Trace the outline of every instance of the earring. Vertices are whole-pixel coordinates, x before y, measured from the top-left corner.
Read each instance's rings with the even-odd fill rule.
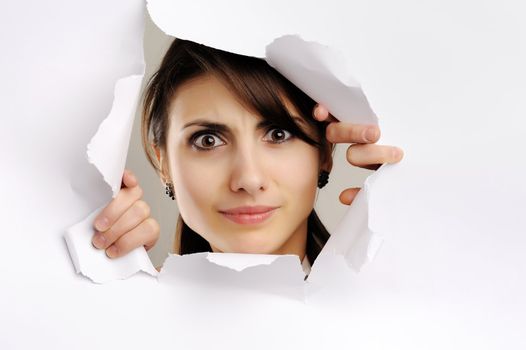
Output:
[[[172,183],[171,182],[167,182],[166,185],[166,194],[173,200],[175,199],[174,188]]]
[[[329,176],[329,172],[322,170],[319,175],[318,184],[318,188],[323,188],[328,182]]]

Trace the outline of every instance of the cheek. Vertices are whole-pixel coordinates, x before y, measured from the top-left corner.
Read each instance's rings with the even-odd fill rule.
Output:
[[[204,160],[199,160],[184,153],[176,154],[171,158],[171,173],[173,178],[178,208],[186,223],[193,229],[198,232],[207,232],[206,227],[202,225],[208,221],[207,217],[211,203],[214,203],[214,198],[220,191],[220,184],[222,183],[221,174],[225,172],[217,167],[221,164]]]
[[[245,192],[232,193],[229,187],[229,178],[234,172],[230,167],[232,162],[228,160],[228,154],[207,155],[202,157],[184,152],[175,152],[170,159],[170,169],[175,188],[178,207],[187,225],[200,234],[214,246],[225,251],[243,251],[249,247],[253,247],[269,253],[278,249],[310,213],[314,205],[319,165],[318,150],[307,144],[298,142],[286,148],[262,148],[256,159],[260,159],[256,166],[260,170],[261,180],[268,185],[267,192],[258,197],[257,200],[272,203],[279,203],[283,205],[283,209],[272,225],[253,232],[250,236],[237,227],[226,224],[216,211],[219,207],[245,199]]]
[[[272,161],[272,172],[282,191],[290,192],[288,193],[295,197],[290,199],[295,202],[302,199],[308,202],[314,199],[316,190],[318,171],[318,153],[317,149],[307,144],[298,142],[296,146],[291,148],[289,152],[285,152],[278,157],[275,157]]]

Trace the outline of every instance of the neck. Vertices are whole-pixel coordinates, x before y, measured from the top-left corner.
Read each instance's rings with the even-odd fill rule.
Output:
[[[281,255],[286,254],[291,254],[299,256],[301,262],[303,260],[306,254],[307,233],[308,223],[308,218],[306,218],[284,244],[276,251],[272,254],[277,254]]]

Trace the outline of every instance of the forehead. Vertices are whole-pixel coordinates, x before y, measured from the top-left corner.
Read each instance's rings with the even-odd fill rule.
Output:
[[[255,125],[264,118],[256,112],[244,106],[240,98],[233,93],[221,80],[210,74],[196,77],[185,82],[178,87],[171,99],[168,112],[170,121],[170,128],[179,129],[184,125],[196,119],[207,119],[214,122],[228,124],[233,122],[234,120]],[[286,98],[282,96],[282,100],[289,113],[294,117],[295,122],[301,129],[312,137],[314,136],[314,132],[313,127],[303,119],[293,104]]]
[[[213,118],[219,116],[250,115],[255,116],[244,107],[236,96],[218,79],[211,75],[203,75],[187,81],[180,86],[170,100],[169,113],[170,117],[174,123],[184,123],[193,119],[206,117]]]

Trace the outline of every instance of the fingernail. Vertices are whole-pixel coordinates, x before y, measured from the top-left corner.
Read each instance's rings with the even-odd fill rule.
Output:
[[[369,128],[367,129],[366,130],[364,136],[365,141],[368,142],[375,142],[378,136],[378,132],[376,128]]]
[[[318,120],[319,119],[318,116],[318,110],[317,108],[319,107],[315,106],[314,110],[313,108],[313,112],[312,114],[314,119]]]
[[[96,248],[101,249],[105,246],[106,240],[106,239],[102,233],[98,232],[99,233],[96,233],[93,239],[93,244]]]
[[[401,150],[395,147],[394,149],[393,147],[392,153],[393,159],[396,161],[400,159],[402,153]]]
[[[113,245],[106,249],[106,253],[108,257],[112,258],[117,256],[118,254],[118,248],[114,245]]]
[[[100,217],[102,218],[98,218],[95,223],[95,228],[99,231],[103,232],[107,230],[108,228],[109,222],[107,218],[105,217]]]

